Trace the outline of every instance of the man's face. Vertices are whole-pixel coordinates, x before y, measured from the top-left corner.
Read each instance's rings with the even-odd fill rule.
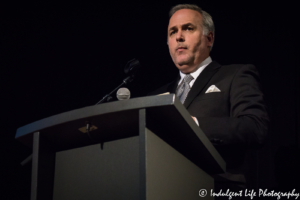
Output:
[[[177,11],[176,11],[170,19],[168,29],[168,41],[169,51],[173,61],[177,68],[184,73],[190,73],[196,71],[199,64],[206,59],[209,55],[209,49],[212,44],[214,37],[211,31],[206,37],[203,33],[202,24],[202,15],[198,12],[193,10],[187,9],[182,9]]]

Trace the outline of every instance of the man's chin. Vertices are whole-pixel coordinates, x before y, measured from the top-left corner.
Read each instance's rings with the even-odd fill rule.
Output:
[[[188,65],[191,63],[187,60],[181,60],[177,62],[177,65],[181,66],[179,67],[185,67],[183,66]]]
[[[179,65],[183,65],[187,64],[190,60],[190,58],[186,55],[179,55],[181,56],[177,56],[176,61],[177,64]]]
[[[189,65],[184,64],[180,65],[178,63],[177,68],[183,73],[189,73],[190,69]]]
[[[191,73],[195,70],[194,69],[191,64],[190,62],[186,61],[180,61],[182,62],[177,62],[177,68],[182,72],[186,74],[187,73]]]

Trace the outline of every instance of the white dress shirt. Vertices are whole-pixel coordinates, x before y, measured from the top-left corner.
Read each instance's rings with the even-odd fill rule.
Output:
[[[194,83],[197,78],[206,67],[206,66],[212,62],[212,60],[210,56],[206,58],[203,62],[199,64],[198,69],[194,72],[189,74],[194,78],[189,84],[191,89]],[[178,84],[178,85],[182,82],[183,78],[187,75],[185,74],[180,71],[180,74],[181,78]]]

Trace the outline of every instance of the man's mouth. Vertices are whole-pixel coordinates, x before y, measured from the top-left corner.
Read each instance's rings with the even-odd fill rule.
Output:
[[[176,51],[181,51],[186,49],[188,48],[184,47],[181,46],[177,48]]]

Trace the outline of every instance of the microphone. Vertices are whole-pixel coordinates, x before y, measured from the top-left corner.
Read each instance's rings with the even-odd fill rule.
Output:
[[[97,105],[105,101],[105,100],[108,101],[111,99],[112,92],[113,94],[117,89],[122,87],[122,86],[131,82],[132,82],[135,76],[135,75],[140,67],[140,63],[137,59],[133,59],[129,61],[125,67],[124,70],[125,73],[128,74],[128,77],[124,79],[122,84],[121,84],[111,92],[103,97],[100,101],[99,101],[94,105]],[[130,92],[127,88],[123,88],[123,89],[118,90],[117,94],[117,98],[120,100],[125,100],[130,98]],[[118,94],[120,90],[120,95],[118,95]]]
[[[126,88],[120,88],[117,92],[117,98],[120,100],[126,100],[130,98],[130,91]]]
[[[128,62],[124,68],[125,75],[126,74],[130,74],[128,75],[134,76],[137,71],[140,67],[140,63],[139,60],[135,59],[133,59],[129,61]]]

